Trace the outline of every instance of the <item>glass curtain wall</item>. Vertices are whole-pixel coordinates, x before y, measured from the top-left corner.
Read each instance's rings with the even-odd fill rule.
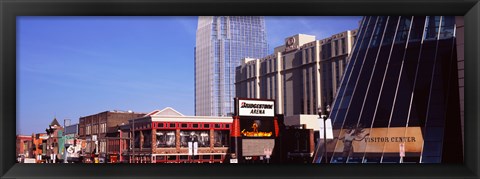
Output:
[[[367,16],[362,19],[358,35],[341,84],[334,102],[330,117],[333,121],[334,139],[327,142],[327,156],[324,156],[324,144],[322,139],[315,153],[314,162],[321,163],[327,158],[329,163],[459,163],[463,161],[463,155],[460,113],[459,93],[456,56],[455,16]],[[452,152],[457,155],[451,157]]]
[[[233,99],[235,96],[235,67],[240,65],[240,60],[247,57],[252,58],[261,58],[266,56],[268,52],[268,48],[266,39],[265,20],[263,16],[199,16],[196,36],[195,59],[195,116],[227,116],[233,113]]]

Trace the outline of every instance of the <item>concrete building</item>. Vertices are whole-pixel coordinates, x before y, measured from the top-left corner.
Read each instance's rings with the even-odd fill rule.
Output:
[[[87,116],[79,118],[79,138],[86,142],[85,148],[82,149],[82,154],[84,158],[84,162],[88,163],[94,162],[95,158],[105,161],[107,157],[107,133],[112,132],[117,132],[119,126],[128,123],[128,120],[133,119],[144,116],[146,113],[137,113],[130,111],[120,111],[115,110],[111,111],[105,111],[100,113]]]
[[[306,124],[309,129],[319,130],[318,114],[318,106],[326,106],[332,103],[338,89],[350,54],[357,35],[357,29],[336,34],[328,38],[320,40],[315,40],[315,36],[299,34],[286,38],[284,45],[275,48],[274,53],[268,56],[259,59],[249,58],[243,59],[241,65],[236,68],[236,80],[235,84],[237,97],[269,99],[275,99],[277,112],[285,116],[285,125],[295,125]]]
[[[225,160],[230,142],[230,130],[233,118],[231,117],[186,116],[168,107],[162,110],[156,110],[144,116],[129,120],[128,124],[120,126],[121,133],[120,135],[121,141],[116,142],[120,145],[112,146],[113,150],[120,149],[122,154],[123,158],[131,163],[221,163]],[[190,146],[189,142],[197,142],[197,147]],[[193,151],[195,147],[197,150]]]
[[[327,153],[325,157],[325,143],[321,142],[317,147],[314,162],[318,163],[326,161],[333,163],[456,163],[460,164],[464,162],[462,137],[463,93],[463,17],[445,16],[365,16],[362,20],[357,41],[346,69],[345,77],[342,82],[330,114],[333,124],[333,132],[334,138],[326,142]]]
[[[233,104],[233,99],[235,96],[235,88],[234,83],[235,67],[239,65],[242,58],[249,57],[256,58],[265,57],[268,53],[268,49],[266,37],[265,20],[263,16],[199,16],[196,35],[195,60],[195,116],[230,116],[234,109]]]

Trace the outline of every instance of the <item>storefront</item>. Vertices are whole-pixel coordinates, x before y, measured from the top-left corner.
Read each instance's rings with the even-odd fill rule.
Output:
[[[125,145],[120,153],[128,153],[128,161],[131,163],[223,163],[228,152],[230,141],[230,131],[232,118],[228,117],[200,116],[185,116],[171,108],[164,108],[166,109],[154,111],[141,118],[130,120],[128,124],[121,127],[122,132],[127,132],[131,137],[132,140],[131,147],[129,142],[124,140]],[[129,150],[132,146],[134,150]]]

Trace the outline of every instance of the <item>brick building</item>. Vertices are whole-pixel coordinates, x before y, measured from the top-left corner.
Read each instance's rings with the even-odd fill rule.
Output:
[[[20,159],[32,157],[30,153],[32,144],[32,136],[21,135],[17,135],[16,138],[16,157],[18,157]],[[21,160],[17,160],[20,162],[21,162]]]
[[[87,116],[79,118],[79,139],[83,140],[87,143],[82,149],[82,155],[84,158],[84,162],[89,163],[93,162],[96,157],[100,160],[105,160],[107,157],[107,134],[113,132],[113,133],[117,132],[119,126],[128,123],[128,120],[141,117],[145,115],[145,113],[137,113],[130,111],[119,111],[116,110],[112,111],[105,111],[100,113]]]
[[[192,116],[185,116],[169,107],[162,110],[156,110],[142,117],[133,120],[129,120],[129,123],[120,127],[122,140],[111,145],[111,150],[121,150],[122,155],[122,159],[131,163],[222,163],[227,155],[230,142],[230,130],[232,121],[232,117]],[[135,146],[133,151],[131,145]]]
[[[47,134],[48,138],[46,142],[46,162],[49,163],[56,163],[59,159],[63,159],[63,132],[64,128],[59,124],[56,118],[55,117],[49,126],[46,130],[45,130]]]
[[[33,135],[32,140],[33,145],[32,148],[32,158],[33,156],[36,160],[36,163],[44,163],[45,161],[46,155],[46,151],[48,136],[46,133],[39,133]]]

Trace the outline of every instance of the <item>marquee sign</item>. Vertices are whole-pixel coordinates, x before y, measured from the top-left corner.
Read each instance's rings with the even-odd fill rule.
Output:
[[[244,137],[266,138],[272,137],[275,135],[274,132],[274,124],[273,120],[267,119],[244,119],[240,121],[241,136]]]
[[[274,101],[270,101],[250,100],[245,100],[239,99],[238,102],[238,115],[241,116],[251,116],[270,117],[274,117]]]

